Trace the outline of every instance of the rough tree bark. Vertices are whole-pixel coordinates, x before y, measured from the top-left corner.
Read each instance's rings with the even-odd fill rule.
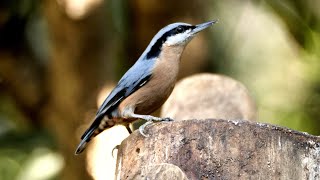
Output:
[[[121,144],[118,156],[116,177],[122,179],[166,179],[170,176],[170,179],[298,179],[320,179],[320,137],[318,137],[276,126],[245,121],[232,121],[208,119],[206,120],[190,120],[155,124],[147,128],[150,137],[146,138],[141,135],[136,131]]]

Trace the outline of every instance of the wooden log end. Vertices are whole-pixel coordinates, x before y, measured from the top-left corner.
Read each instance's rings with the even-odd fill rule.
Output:
[[[120,147],[117,160],[117,164],[116,177],[122,179],[165,179],[169,178],[174,179],[273,179],[316,179],[320,177],[320,137],[314,136],[289,129],[273,125],[244,121],[234,121],[211,119],[204,120],[189,120],[181,121],[156,123],[147,127],[145,132],[151,136],[145,138],[137,130],[123,141]]]

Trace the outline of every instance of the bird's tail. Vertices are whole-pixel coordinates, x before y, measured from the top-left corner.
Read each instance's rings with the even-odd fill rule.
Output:
[[[81,153],[85,149],[87,144],[90,140],[94,134],[96,130],[96,128],[92,127],[90,127],[85,133],[81,139],[82,139],[75,152],[75,155],[77,155]]]
[[[82,139],[75,152],[76,155],[80,154],[85,149],[88,142],[94,137],[100,133],[104,130],[113,126],[114,126],[114,123],[109,121],[113,121],[110,119],[104,119],[103,120],[104,116],[97,116],[92,124],[85,132],[82,136],[81,139]]]
[[[99,123],[100,125],[102,118],[103,120],[103,116],[97,116],[91,125],[84,133],[81,137],[81,141],[77,148],[75,152],[75,155],[77,155],[81,153],[85,149],[88,142],[94,137],[102,131],[100,130],[99,129]]]

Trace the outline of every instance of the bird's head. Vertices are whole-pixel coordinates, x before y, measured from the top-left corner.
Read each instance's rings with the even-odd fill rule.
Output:
[[[195,25],[188,24],[186,23],[176,23],[170,24],[161,29],[154,37],[150,43],[148,49],[147,58],[148,58],[156,57],[160,53],[163,46],[186,46],[195,35],[199,32],[209,27],[218,21],[210,21],[201,24]]]
[[[193,25],[185,23],[177,23],[171,24],[163,28],[161,31],[165,31],[164,35],[163,33],[163,38],[165,38],[164,43],[166,45],[172,46],[173,45],[184,45],[188,43],[197,33],[209,27],[217,21],[211,21],[209,22],[204,23],[197,25]]]

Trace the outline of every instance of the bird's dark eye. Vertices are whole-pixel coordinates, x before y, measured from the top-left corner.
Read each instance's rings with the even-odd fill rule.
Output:
[[[176,30],[178,33],[182,33],[184,30],[185,29],[181,26],[180,26],[176,28]]]

